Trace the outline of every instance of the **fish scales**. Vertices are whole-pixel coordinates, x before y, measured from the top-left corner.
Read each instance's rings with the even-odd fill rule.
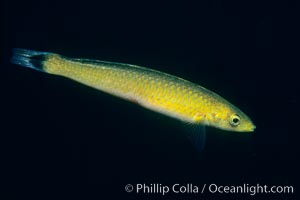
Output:
[[[154,110],[188,122],[194,122],[196,121],[195,117],[200,110],[204,113],[209,113],[211,109],[214,105],[216,96],[204,88],[180,78],[171,75],[146,68],[130,65],[105,62],[98,62],[76,59],[73,60],[64,58],[58,55],[51,55],[44,63],[44,69],[46,72],[67,77],[90,86],[137,103]]]

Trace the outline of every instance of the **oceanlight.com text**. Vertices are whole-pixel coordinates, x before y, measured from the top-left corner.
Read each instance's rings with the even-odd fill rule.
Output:
[[[252,185],[246,183],[239,185],[232,185],[228,186],[215,184],[216,183],[198,185],[190,183],[182,184],[176,183],[172,185],[168,185],[159,183],[152,183],[148,184],[144,183],[140,183],[136,184],[127,184],[125,187],[125,191],[129,193],[144,194],[158,194],[165,195],[170,193],[177,194],[202,194],[206,193],[215,194],[248,194],[252,196],[259,194],[294,194],[294,186],[270,186],[262,184],[258,184]]]

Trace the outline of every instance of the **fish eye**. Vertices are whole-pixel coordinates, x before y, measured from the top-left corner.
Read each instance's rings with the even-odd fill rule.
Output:
[[[240,117],[236,114],[235,114],[231,116],[230,123],[232,126],[238,126],[240,123]]]

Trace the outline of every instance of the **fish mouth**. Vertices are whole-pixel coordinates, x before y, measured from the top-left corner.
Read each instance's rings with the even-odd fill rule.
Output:
[[[245,126],[239,128],[234,131],[238,132],[249,132],[247,133],[254,132],[256,128],[257,127],[253,124],[252,123],[248,124]]]
[[[244,130],[242,131],[245,132],[254,132],[256,128],[257,127],[253,124],[251,124]]]
[[[253,127],[253,128],[246,132],[254,132],[256,128],[256,126]]]

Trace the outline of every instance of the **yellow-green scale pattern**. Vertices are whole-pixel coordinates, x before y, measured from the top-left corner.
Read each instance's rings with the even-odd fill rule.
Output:
[[[89,60],[77,59],[71,59],[65,58],[56,54],[51,54],[44,62],[44,70],[49,73],[64,76],[103,91],[126,99],[137,103],[145,107],[181,120],[193,123],[203,123],[208,124],[210,120],[217,120],[226,117],[221,114],[228,110],[224,105],[224,100],[214,93],[200,86],[174,76],[164,73],[146,68],[125,64]]]

